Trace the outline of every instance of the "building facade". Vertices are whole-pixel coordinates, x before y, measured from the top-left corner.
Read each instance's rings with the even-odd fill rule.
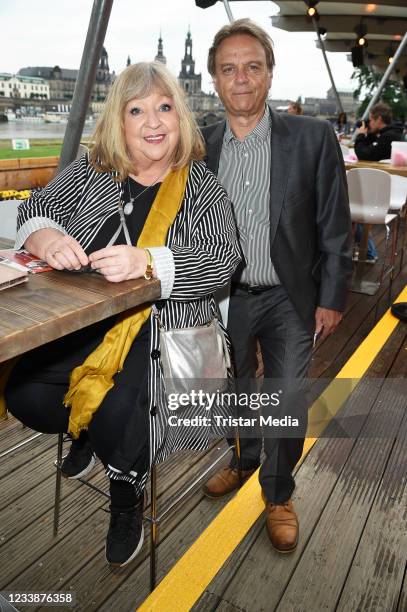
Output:
[[[67,103],[72,101],[79,70],[60,68],[59,66],[49,67],[35,66],[37,67],[25,67],[20,69],[17,76],[33,79],[38,78],[47,82],[49,87],[49,98],[61,103]],[[115,77],[115,72],[110,73],[107,50],[103,47],[97,70],[96,77],[91,96],[92,107],[101,107],[107,95],[109,88]]]
[[[43,78],[32,76],[23,76],[19,74],[15,75],[7,73],[0,73],[0,97],[11,98],[46,100],[50,99],[50,88],[48,82]]]

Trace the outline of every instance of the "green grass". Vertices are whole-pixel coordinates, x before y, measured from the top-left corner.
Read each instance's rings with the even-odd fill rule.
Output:
[[[60,154],[62,144],[62,140],[52,140],[30,139],[30,149],[26,150],[13,150],[11,144],[11,140],[2,139],[4,140],[0,140],[0,160],[5,159],[33,158],[38,157],[59,156]]]

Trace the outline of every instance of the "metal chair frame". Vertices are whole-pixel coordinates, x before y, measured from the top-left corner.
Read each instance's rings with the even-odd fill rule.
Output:
[[[391,175],[381,170],[362,168],[364,169],[354,169],[347,171],[347,176],[349,191],[352,222],[373,225],[379,224],[385,226],[386,232],[385,249],[379,282],[362,281],[361,272],[357,272],[355,283],[350,290],[354,291],[374,295],[379,288],[385,276],[386,258],[390,233],[390,224],[395,226],[392,235],[392,243],[389,268],[386,272],[386,276],[390,273],[389,298],[391,294],[399,226],[399,215],[388,212],[390,205]],[[356,189],[356,194],[352,193],[352,188]],[[355,196],[356,201],[352,200]]]
[[[151,512],[149,516],[144,515],[144,519],[150,523],[150,591],[153,591],[156,585],[156,551],[158,539],[158,528],[161,521],[177,504],[188,496],[196,487],[228,453],[233,447],[236,451],[237,465],[239,482],[239,486],[242,485],[241,462],[240,441],[239,432],[237,428],[235,439],[235,444],[229,447],[198,476],[183,489],[175,494],[169,499],[160,513],[158,513],[157,494],[157,469],[156,464],[152,465],[150,472],[151,508]],[[54,463],[56,470],[56,477],[54,511],[53,530],[54,538],[58,534],[60,514],[62,477],[61,468],[63,457],[63,451],[64,433],[58,434],[57,457]],[[78,481],[110,500],[110,495],[83,478],[79,478]]]
[[[6,450],[1,453],[0,454],[0,459],[25,446],[32,441],[42,435],[44,435],[40,432],[38,432],[21,442]]]

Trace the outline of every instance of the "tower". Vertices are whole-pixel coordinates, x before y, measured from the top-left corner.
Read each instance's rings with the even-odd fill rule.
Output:
[[[110,81],[110,74],[108,60],[108,54],[104,46],[103,47],[97,70],[96,79],[98,81],[103,81],[107,82]]]
[[[165,66],[166,62],[166,58],[163,53],[163,44],[161,35],[161,31],[160,34],[158,41],[158,45],[157,54],[154,59],[157,62],[163,63]]]
[[[178,79],[181,86],[187,94],[196,94],[201,92],[201,74],[195,74],[195,62],[192,56],[192,38],[189,28],[185,42],[185,53],[181,63],[181,70]]]

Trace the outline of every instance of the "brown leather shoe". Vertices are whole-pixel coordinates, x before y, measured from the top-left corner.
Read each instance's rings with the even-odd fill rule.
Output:
[[[235,468],[226,467],[218,472],[206,482],[202,489],[204,494],[208,497],[214,499],[222,497],[239,488],[238,470]],[[243,482],[255,472],[257,468],[249,470],[242,470],[242,476]]]
[[[289,553],[295,550],[298,542],[299,527],[297,515],[294,510],[292,500],[290,499],[282,505],[275,504],[268,502],[266,504],[266,523],[267,531],[273,547],[277,551],[281,553]]]

